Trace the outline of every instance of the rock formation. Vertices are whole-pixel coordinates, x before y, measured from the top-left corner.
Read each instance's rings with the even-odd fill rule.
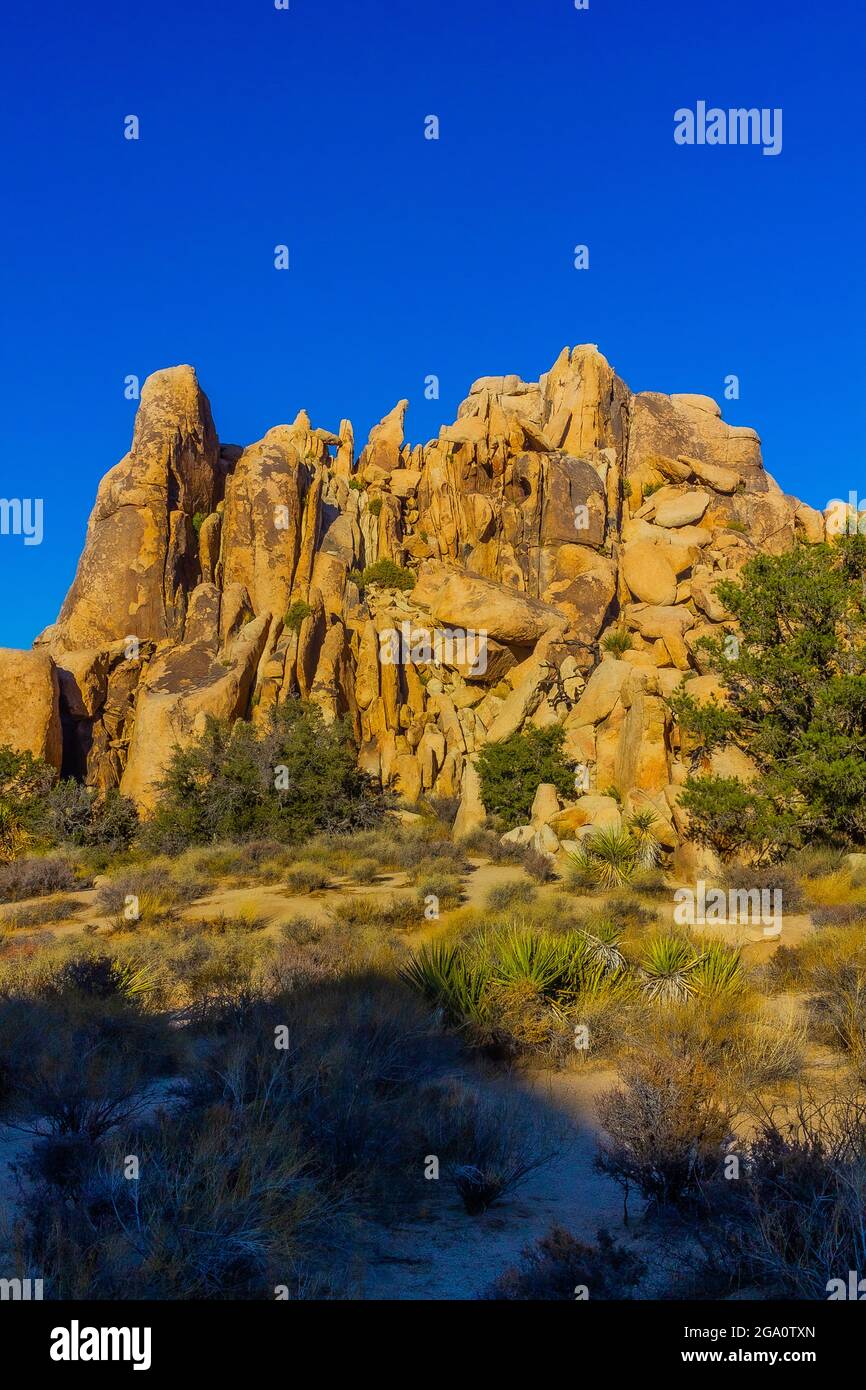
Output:
[[[33,653],[1,651],[0,740],[50,759],[66,771],[102,788],[118,785],[146,810],[173,746],[194,738],[208,714],[255,720],[292,693],[316,702],[329,722],[345,715],[355,733],[361,766],[411,803],[423,795],[462,798],[458,827],[472,829],[484,819],[474,759],[485,741],[503,739],[525,725],[563,725],[567,753],[582,770],[583,793],[565,808],[545,792],[526,831],[548,852],[597,824],[617,823],[621,806],[652,805],[671,848],[688,831],[677,803],[687,768],[666,699],[682,680],[705,694],[698,638],[732,626],[714,587],[758,551],[780,552],[801,535],[813,541],[824,535],[824,517],[783,492],[763,468],[756,431],[724,424],[717,403],[701,395],[632,394],[593,345],[564,351],[537,383],[510,376],[480,378],[439,438],[415,447],[404,441],[405,400],[383,417],[356,462],[352,425],[342,420],[338,434],[313,427],[305,412],[245,447],[219,445],[207,400],[188,365],[157,372],[144,385],[130,453],[102,479],[75,580],[55,625],[39,636]],[[359,587],[352,575],[384,558],[415,573],[415,589]],[[620,656],[605,655],[599,641],[614,624],[632,638]],[[471,655],[475,635],[484,638],[483,661]]]

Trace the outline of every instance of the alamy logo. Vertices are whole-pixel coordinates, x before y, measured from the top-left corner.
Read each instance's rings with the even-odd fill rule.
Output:
[[[840,1278],[830,1279],[827,1283],[828,1301],[862,1301],[866,1300],[866,1279],[860,1279],[857,1271],[849,1270],[847,1282]]]
[[[41,1301],[43,1297],[43,1279],[0,1278],[0,1301]]]
[[[43,537],[43,499],[10,499],[0,498],[0,536],[14,535],[24,537],[24,544],[29,546],[41,544]]]
[[[106,1327],[80,1326],[78,1320],[73,1319],[69,1327],[58,1326],[51,1330],[50,1358],[54,1361],[62,1362],[79,1361],[124,1361],[133,1363],[133,1370],[149,1370],[151,1365],[151,1329],[147,1327]]]
[[[850,491],[847,503],[839,499],[831,499],[824,510],[826,534],[835,537],[846,533],[849,535],[866,534],[866,501],[859,501],[856,491]]]
[[[725,109],[708,106],[704,100],[696,102],[696,109],[680,108],[674,112],[674,141],[680,145],[762,145],[764,155],[778,155],[782,149],[782,108],[737,108]]]
[[[408,621],[403,621],[399,629],[393,628],[383,629],[379,634],[379,654],[382,665],[425,665],[429,664],[468,667],[471,674],[482,675],[487,671],[487,633],[456,629],[430,629],[416,627]]]
[[[705,880],[698,880],[694,888],[678,888],[674,895],[674,920],[677,925],[688,926],[735,923],[764,926],[766,933],[780,934],[782,925],[782,893],[780,889],[732,888],[727,892],[718,888],[707,888]]]

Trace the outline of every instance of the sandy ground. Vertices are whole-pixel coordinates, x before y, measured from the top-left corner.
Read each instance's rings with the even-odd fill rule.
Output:
[[[468,1216],[456,1191],[445,1181],[431,1182],[431,1199],[422,1217],[367,1229],[363,1242],[361,1267],[358,1272],[359,1296],[368,1299],[426,1300],[476,1299],[507,1268],[516,1263],[523,1248],[547,1233],[553,1225],[561,1225],[577,1236],[593,1243],[600,1226],[631,1242],[636,1226],[624,1231],[622,1195],[614,1181],[593,1171],[597,1132],[592,1098],[612,1083],[613,1071],[586,1071],[532,1075],[516,1072],[507,1077],[473,1076],[489,1093],[520,1095],[530,1122],[559,1136],[561,1151],[553,1162],[531,1175],[523,1185],[481,1216]]]

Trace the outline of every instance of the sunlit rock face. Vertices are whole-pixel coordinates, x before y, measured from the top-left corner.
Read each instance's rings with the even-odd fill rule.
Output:
[[[550,807],[561,834],[572,838],[613,813],[602,791],[616,786],[625,805],[652,804],[673,846],[688,832],[677,804],[685,768],[667,700],[681,680],[703,681],[698,638],[733,626],[715,589],[758,550],[774,552],[824,535],[823,516],[784,494],[764,470],[757,433],[725,424],[717,403],[701,395],[632,394],[593,344],[564,350],[537,383],[511,376],[482,376],[437,439],[415,446],[405,440],[405,400],[385,414],[356,459],[352,422],[341,420],[337,433],[314,427],[305,412],[246,446],[221,444],[193,368],[184,365],[157,372],[144,383],[130,451],[100,483],[77,573],[56,624],[40,636],[32,653],[0,652],[5,688],[27,692],[23,699],[0,696],[0,742],[27,749],[100,788],[118,786],[147,810],[172,749],[198,737],[207,716],[263,720],[279,701],[297,695],[317,703],[328,721],[347,718],[365,770],[410,802],[427,795],[462,799],[457,824],[466,833],[484,820],[474,760],[482,746],[528,726],[563,725],[566,751],[580,773],[573,806]],[[359,585],[359,573],[383,560],[411,574],[382,582]],[[600,640],[614,626],[631,637],[619,655],[604,652]],[[545,823],[545,846],[558,837]]]

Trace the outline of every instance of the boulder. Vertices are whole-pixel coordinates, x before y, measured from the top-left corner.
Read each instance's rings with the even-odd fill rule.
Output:
[[[555,786],[550,783],[543,783],[538,786],[532,805],[530,816],[530,823],[537,828],[550,823],[559,811],[559,797]]]
[[[422,565],[412,597],[415,603],[429,610],[435,621],[479,633],[486,633],[496,640],[507,643],[534,643],[552,626],[564,627],[563,616],[555,607],[453,565],[431,561]]]
[[[625,547],[622,562],[622,571],[625,582],[634,597],[640,601],[654,605],[672,605],[676,599],[677,585],[676,571],[663,547],[648,541],[638,541]]]
[[[29,752],[59,771],[62,759],[62,737],[60,715],[60,684],[55,663],[47,652],[38,650],[28,651],[0,648],[0,746],[5,745],[20,753]]]

